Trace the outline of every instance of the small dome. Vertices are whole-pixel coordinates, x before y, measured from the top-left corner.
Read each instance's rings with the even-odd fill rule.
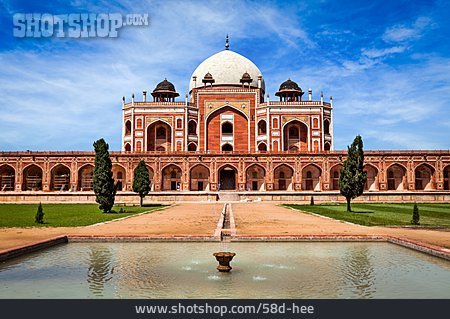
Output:
[[[287,81],[283,82],[280,86],[279,91],[288,90],[302,91],[300,87],[299,87],[297,83],[289,79]]]
[[[176,92],[174,85],[166,79],[165,80],[159,83],[153,91],[154,92],[159,92],[163,91],[167,92],[168,91],[172,92]]]
[[[209,72],[207,73],[206,73],[203,79],[204,83],[205,81],[210,82],[214,82],[214,80],[211,74]]]
[[[245,72],[242,76],[242,77],[240,81],[241,83],[246,82],[252,82],[252,79],[249,73],[247,72]]]

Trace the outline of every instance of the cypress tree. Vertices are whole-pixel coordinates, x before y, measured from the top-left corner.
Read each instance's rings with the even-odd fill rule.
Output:
[[[112,163],[109,156],[109,146],[103,138],[98,140],[93,144],[95,152],[95,165],[93,175],[93,189],[96,196],[96,200],[99,205],[99,209],[106,213],[110,213],[115,201],[116,188],[113,177],[112,168]]]
[[[149,193],[150,189],[150,185],[149,172],[144,160],[141,160],[138,165],[134,172],[133,187],[133,191],[139,194],[140,200],[140,205],[142,208],[144,197]]]
[[[42,224],[44,223],[44,214],[43,209],[41,203],[39,203],[39,204],[36,215],[35,216],[35,223]]]
[[[412,217],[411,224],[416,225],[420,225],[419,219],[420,220],[419,210],[417,204],[414,204],[413,213]]]
[[[347,204],[347,211],[351,213],[351,200],[363,194],[364,186],[367,179],[367,173],[363,170],[364,164],[363,142],[361,136],[357,135],[350,146],[348,146],[348,155],[340,172],[339,185],[341,194],[346,198]]]

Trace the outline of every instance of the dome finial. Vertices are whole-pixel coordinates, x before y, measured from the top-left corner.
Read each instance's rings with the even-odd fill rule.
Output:
[[[226,37],[225,50],[229,50],[229,40],[228,33]]]

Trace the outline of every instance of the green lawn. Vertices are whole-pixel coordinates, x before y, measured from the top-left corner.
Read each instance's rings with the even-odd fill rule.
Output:
[[[43,204],[44,218],[44,224],[35,224],[34,221],[37,210],[38,204],[0,204],[0,227],[30,227],[34,226],[41,227],[66,227],[85,226],[97,223],[111,220],[144,212],[148,212],[157,210],[163,207],[159,205],[142,207],[116,207],[112,208],[118,213],[121,208],[125,209],[125,213],[120,213],[105,214],[100,211],[97,204]]]
[[[413,204],[390,204],[386,203],[378,204],[365,204],[353,203],[352,208],[353,212],[350,213],[346,212],[346,204],[324,205],[298,205],[286,204],[282,206],[289,207],[306,212],[314,213],[340,220],[368,226],[403,226],[407,225],[411,226],[410,222],[412,218]],[[435,227],[450,227],[450,204],[418,204],[420,216],[420,226]]]

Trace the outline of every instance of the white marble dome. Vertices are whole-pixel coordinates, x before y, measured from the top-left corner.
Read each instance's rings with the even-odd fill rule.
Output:
[[[195,70],[192,75],[190,80],[189,91],[191,91],[194,87],[193,77],[197,76],[196,87],[200,87],[204,86],[202,80],[209,71],[215,81],[213,85],[242,85],[240,81],[244,73],[246,72],[252,77],[251,87],[258,87],[258,76],[262,75],[259,69],[253,62],[241,55],[230,50],[224,50],[213,55],[202,62]],[[262,89],[265,90],[264,78],[262,78]]]

